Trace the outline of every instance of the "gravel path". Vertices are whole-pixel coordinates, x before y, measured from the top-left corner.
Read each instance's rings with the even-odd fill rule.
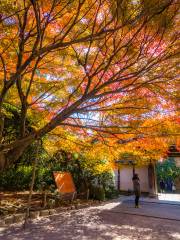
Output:
[[[180,240],[180,221],[178,219],[180,208],[178,205],[174,206],[164,204],[164,209],[161,204],[158,216],[155,216],[156,211],[154,210],[158,209],[158,204],[150,203],[142,204],[142,208],[137,212],[133,212],[133,204],[130,200],[126,200],[122,203],[119,201],[113,201],[102,206],[64,212],[50,217],[51,218],[43,218],[29,223],[24,231],[20,225],[15,225],[8,228],[1,228],[0,233],[0,239],[3,240],[121,240],[165,240],[169,239],[174,240]],[[159,214],[167,209],[170,214],[171,212],[171,207],[174,215],[174,208],[177,207],[177,220],[173,220],[163,219]],[[151,209],[154,217],[148,215],[146,209],[146,208]],[[148,216],[142,216],[143,211]],[[122,211],[126,208],[126,212]]]

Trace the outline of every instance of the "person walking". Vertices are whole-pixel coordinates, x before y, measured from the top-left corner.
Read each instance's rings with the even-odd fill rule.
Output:
[[[172,186],[172,192],[175,193],[176,191],[176,187],[173,181]]]
[[[139,204],[140,192],[140,181],[138,175],[139,174],[134,174],[133,178],[132,179],[134,188],[135,200],[135,208],[139,208]]]
[[[161,179],[159,183],[161,193],[164,193],[165,189],[165,183],[163,179]]]

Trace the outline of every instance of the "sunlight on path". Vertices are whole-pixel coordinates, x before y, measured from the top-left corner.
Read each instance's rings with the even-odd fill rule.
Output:
[[[157,214],[161,212],[161,216],[165,212],[166,208],[173,214],[175,214],[175,208],[177,208],[177,213],[179,216],[180,207],[179,205],[163,204],[148,202],[143,202],[141,209],[134,209],[134,202],[132,201],[133,197],[122,197],[116,200],[107,202],[99,206],[82,209],[63,212],[47,218],[40,218],[28,224],[28,226],[24,231],[20,225],[15,225],[8,228],[4,228],[0,229],[0,239],[3,240],[180,240],[180,230],[179,226],[180,220],[172,220],[148,216],[149,213]],[[123,211],[128,211],[125,213],[121,212]],[[148,214],[142,216],[141,214]]]
[[[158,199],[160,200],[169,201],[173,201],[178,202],[179,201],[180,203],[180,194],[175,194],[165,193],[162,193],[158,194]]]

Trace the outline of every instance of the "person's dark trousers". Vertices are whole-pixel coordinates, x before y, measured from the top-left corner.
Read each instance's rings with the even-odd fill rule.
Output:
[[[137,194],[135,197],[135,206],[138,207],[139,205],[139,196]]]

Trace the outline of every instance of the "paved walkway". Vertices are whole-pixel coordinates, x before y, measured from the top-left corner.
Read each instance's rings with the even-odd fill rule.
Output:
[[[90,207],[90,208],[64,212],[50,217],[51,218],[42,218],[33,222],[24,230],[20,225],[13,226],[9,228],[2,228],[0,232],[0,239],[3,240],[180,240],[180,204],[166,204],[159,202],[144,201],[142,198],[140,209],[135,209],[133,205],[132,197],[125,197],[105,204],[98,207]]]
[[[165,193],[162,193],[158,194],[158,199],[164,201],[166,201],[170,203],[172,202],[176,202],[180,204],[180,194],[175,194]]]

